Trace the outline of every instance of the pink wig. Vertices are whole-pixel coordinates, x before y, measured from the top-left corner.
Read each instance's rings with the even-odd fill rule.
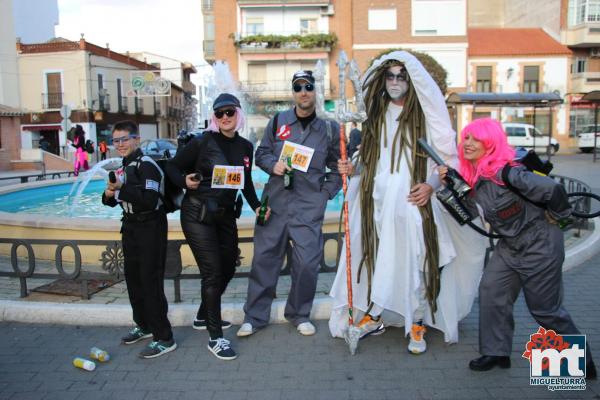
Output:
[[[460,173],[465,179],[470,186],[474,186],[480,177],[486,178],[500,185],[505,185],[497,176],[498,172],[508,163],[512,164],[515,156],[515,151],[508,143],[506,135],[500,123],[496,120],[489,118],[484,118],[473,121],[464,128],[461,133],[461,141],[458,146],[459,164]],[[464,159],[464,153],[463,144],[468,135],[482,143],[484,148],[484,155],[478,160],[473,163]]]
[[[235,130],[238,132],[244,128],[246,120],[246,116],[240,107],[235,107],[237,120]],[[218,121],[213,112],[210,119],[210,123],[207,129],[215,132],[219,132]]]

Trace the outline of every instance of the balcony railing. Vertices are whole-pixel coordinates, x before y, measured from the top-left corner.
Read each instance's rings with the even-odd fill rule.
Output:
[[[213,5],[214,1],[212,0],[202,0],[202,10],[203,12],[208,11],[213,11]]]
[[[205,58],[214,58],[215,54],[215,41],[213,40],[204,40],[203,42],[203,46],[204,54]]]
[[[240,83],[240,90],[252,97],[264,99],[291,99],[292,93],[291,81],[286,80],[284,81],[274,81],[264,82],[242,81]],[[326,98],[331,98],[331,88],[326,84],[324,92]]]
[[[168,112],[167,114],[169,118],[179,119],[183,119],[184,114],[182,109],[180,109],[173,107],[168,107]]]
[[[323,49],[329,51],[337,44],[338,39],[335,33],[309,33],[291,32],[289,33],[267,34],[241,33],[237,33],[234,42],[241,52],[271,51],[281,49],[288,51],[306,51],[312,49]]]
[[[182,88],[184,91],[185,92],[193,96],[194,95],[196,95],[196,87],[194,83],[190,81],[182,81]]]
[[[109,111],[110,109],[110,95],[106,94],[106,95],[101,96],[100,95],[98,99],[93,100],[94,110],[101,111]]]
[[[120,99],[119,108],[119,112],[122,113],[127,113],[128,111],[128,98],[126,97],[121,97]]]
[[[63,93],[42,93],[42,109],[60,109],[63,104]]]
[[[143,100],[138,98],[135,98],[135,114],[142,114],[144,113]]]

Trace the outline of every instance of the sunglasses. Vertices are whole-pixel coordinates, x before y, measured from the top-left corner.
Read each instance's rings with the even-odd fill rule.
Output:
[[[293,91],[297,93],[301,92],[303,88],[304,90],[305,88],[306,92],[312,92],[314,89],[314,85],[310,83],[308,83],[303,85],[299,84],[294,84],[293,87]]]
[[[219,110],[214,112],[214,114],[217,119],[221,119],[225,115],[228,117],[232,117],[236,114],[236,110],[234,109],[229,109],[225,110]]]
[[[124,143],[122,144],[128,143],[130,139],[134,139],[138,137],[135,135],[131,135],[129,136],[114,138],[113,139],[113,144],[119,144]]]
[[[401,81],[407,81],[408,79],[407,72],[403,68],[399,74],[395,74],[391,72],[386,72],[385,76],[386,80],[391,81],[396,81],[394,80]]]

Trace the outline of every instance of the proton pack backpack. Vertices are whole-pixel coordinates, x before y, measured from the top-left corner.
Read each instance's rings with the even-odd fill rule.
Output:
[[[162,177],[161,186],[159,192],[163,208],[167,214],[180,210],[184,195],[184,190],[173,183],[165,172],[169,159],[164,158],[155,160],[148,156],[143,156],[138,161],[137,167],[139,166],[139,162],[144,161],[150,162],[158,168]]]

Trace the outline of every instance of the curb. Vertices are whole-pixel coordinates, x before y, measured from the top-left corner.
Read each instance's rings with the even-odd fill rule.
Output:
[[[11,322],[66,325],[101,326],[132,326],[132,312],[130,305],[98,304],[85,305],[44,302],[34,302],[7,300],[0,300],[0,322]],[[172,326],[190,326],[195,316],[198,308],[198,304],[170,304],[168,316]],[[227,303],[222,305],[222,318],[240,326],[244,319],[243,303]],[[332,298],[315,298],[311,314],[311,318],[315,320],[328,319],[331,312]],[[278,300],[273,302],[270,323],[285,323],[284,312],[286,300]]]
[[[10,322],[97,326],[132,326],[132,312],[130,305],[100,304],[91,304],[87,305],[43,302],[35,302],[8,300],[0,300],[0,322]],[[581,264],[595,255],[600,247],[600,217],[593,218],[594,229],[589,237],[566,251],[563,271],[567,271]],[[193,304],[170,304],[168,316],[172,326],[189,326],[195,317],[199,305]],[[329,296],[314,299],[311,315],[312,320],[324,320],[329,318],[332,308],[332,300]],[[223,303],[222,308],[222,318],[240,326],[244,319],[243,303]],[[283,323],[287,322],[284,316],[286,300],[275,300],[272,305],[270,323]]]
[[[568,249],[565,253],[565,260],[563,264],[563,271],[567,271],[581,264],[585,261],[591,258],[598,253],[598,249],[600,249],[600,217],[596,217],[590,221],[594,224],[594,229],[588,238]]]

